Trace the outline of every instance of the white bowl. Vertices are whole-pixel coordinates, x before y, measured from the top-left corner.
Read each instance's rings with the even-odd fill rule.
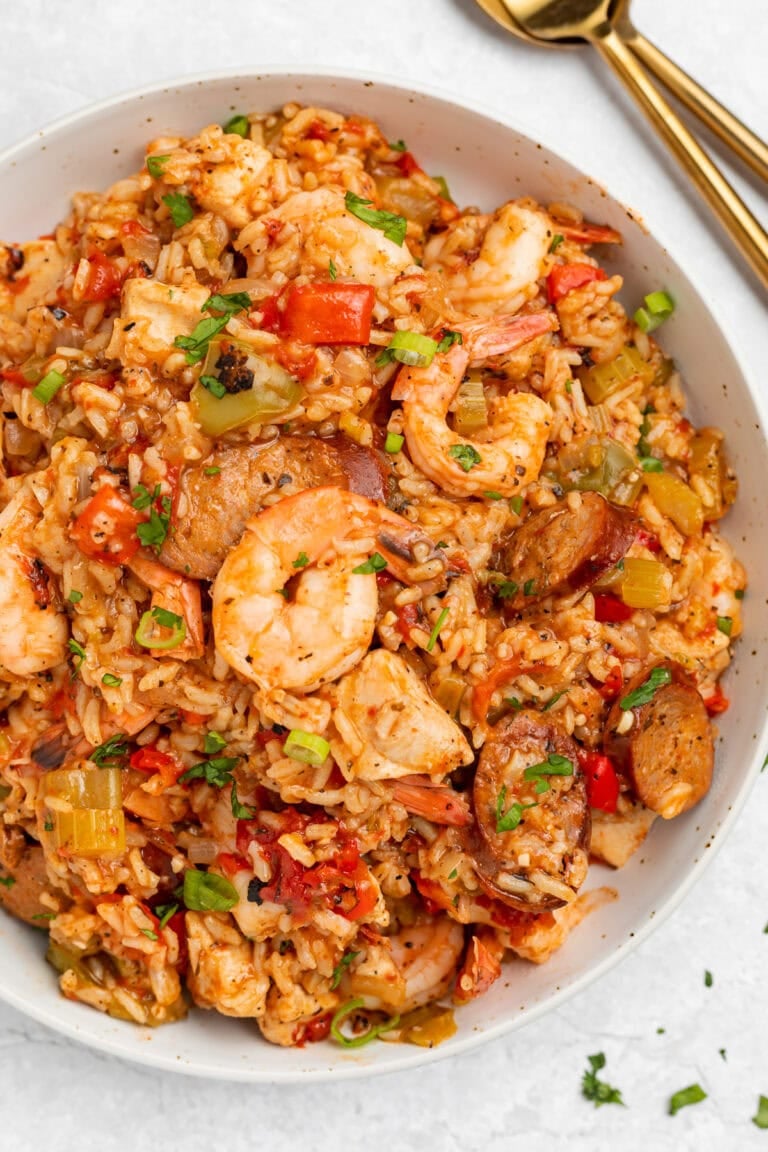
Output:
[[[68,117],[1,155],[2,216],[0,236],[21,241],[46,232],[67,212],[69,195],[79,189],[100,189],[141,167],[148,139],[164,132],[193,134],[207,122],[223,122],[235,111],[268,110],[292,99],[361,113],[376,118],[391,139],[404,138],[429,171],[444,174],[458,202],[489,208],[517,195],[531,195],[542,201],[571,200],[593,221],[611,224],[624,232],[624,246],[607,253],[606,264],[626,278],[623,299],[628,307],[653,288],[667,288],[678,303],[674,317],[664,328],[662,342],[684,371],[693,421],[723,427],[741,486],[740,497],[724,528],[750,573],[751,584],[746,606],[746,640],[740,643],[725,689],[736,703],[721,719],[715,780],[709,795],[693,812],[668,824],[658,821],[642,850],[618,873],[595,867],[590,873],[589,888],[608,882],[619,891],[619,899],[588,918],[553,959],[541,968],[518,961],[505,967],[503,979],[485,996],[457,1012],[458,1034],[435,1051],[378,1042],[351,1054],[328,1043],[287,1050],[263,1042],[255,1025],[195,1010],[186,1021],[150,1032],[112,1019],[60,997],[54,973],[43,960],[44,936],[0,915],[0,997],[41,1022],[88,1045],[143,1064],[207,1077],[254,1082],[338,1079],[406,1068],[476,1047],[552,1009],[611,967],[671,912],[701,872],[733,822],[759,769],[766,726],[766,672],[762,646],[768,633],[768,578],[763,553],[766,530],[768,447],[760,426],[766,410],[755,386],[751,387],[698,292],[662,245],[642,228],[622,206],[566,161],[487,114],[430,91],[409,91],[391,82],[358,76],[272,74],[207,76],[119,97]]]

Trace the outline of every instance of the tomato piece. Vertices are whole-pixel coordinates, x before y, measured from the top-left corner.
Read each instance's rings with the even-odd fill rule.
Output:
[[[361,919],[368,915],[374,909],[377,899],[377,891],[376,886],[367,867],[362,860],[359,860],[352,878],[354,885],[356,901],[351,909],[338,909],[346,919],[353,921]]]
[[[570,264],[555,265],[547,277],[547,291],[549,303],[554,304],[571,292],[593,281],[606,279],[606,273],[600,268],[585,263],[574,263]]]
[[[137,527],[144,520],[143,516],[126,501],[111,486],[103,486],[71,524],[70,535],[80,550],[87,556],[114,565],[124,564],[133,557],[140,545],[136,532]]]
[[[87,302],[95,302],[104,301],[119,295],[122,285],[122,275],[113,264],[100,249],[92,248],[88,253],[87,258],[90,268],[87,282],[83,295],[83,300]]]
[[[282,323],[282,330],[288,337],[300,340],[308,344],[368,344],[370,337],[371,319],[375,298],[374,288],[370,285],[327,282],[295,286],[290,289],[286,297],[286,308]]]
[[[431,915],[436,915],[452,907],[452,899],[443,889],[440,884],[433,880],[424,876],[418,870],[412,870],[411,875],[427,911]]]
[[[184,709],[179,709],[179,713],[183,721],[189,725],[198,726],[204,723],[208,719],[207,715],[193,711]]]
[[[396,162],[396,166],[404,177],[409,177],[416,173],[423,173],[423,170],[416,160],[411,152],[405,151],[400,154]]]
[[[634,610],[614,595],[610,593],[594,593],[595,615],[595,621],[617,623],[625,621],[631,617]]]
[[[252,865],[250,861],[240,854],[226,853],[219,853],[216,859],[217,866],[221,868],[225,875],[230,879],[239,871],[245,870],[252,871]]]
[[[638,532],[636,537],[637,543],[644,547],[652,553],[658,553],[662,547],[657,537],[646,530],[641,528]]]
[[[395,630],[401,637],[405,643],[409,643],[411,629],[419,624],[420,618],[420,608],[414,603],[399,606],[395,608],[396,617]]]
[[[729,700],[723,693],[719,684],[712,695],[704,701],[707,712],[709,716],[713,716],[721,714],[728,710],[730,704]]]
[[[619,793],[619,780],[613,763],[609,757],[599,752],[591,751],[580,755],[580,763],[586,777],[588,797],[590,806],[609,813],[615,812]]]
[[[602,684],[598,686],[598,691],[603,698],[607,700],[615,699],[622,691],[624,679],[620,665],[614,665],[610,670],[606,679]]]
[[[7,368],[0,371],[0,379],[16,385],[20,387],[32,387],[34,382],[26,378],[22,372],[18,369]]]
[[[315,367],[316,361],[316,353],[314,348],[308,348],[290,344],[282,344],[275,349],[274,354],[275,360],[290,374],[303,381],[311,375]]]
[[[137,220],[133,219],[125,222],[120,226],[120,230],[123,234],[134,238],[152,235],[151,230]]]
[[[314,119],[309,126],[306,133],[306,138],[326,142],[331,138],[331,131],[323,122],[318,119]]]
[[[159,774],[165,787],[169,787],[175,784],[183,770],[183,765],[173,755],[163,752],[152,746],[148,746],[139,749],[132,753],[129,759],[131,768],[149,774]]]
[[[332,1018],[333,1014],[329,1012],[298,1025],[293,1037],[296,1046],[301,1047],[306,1043],[312,1043],[324,1040],[329,1036]]]

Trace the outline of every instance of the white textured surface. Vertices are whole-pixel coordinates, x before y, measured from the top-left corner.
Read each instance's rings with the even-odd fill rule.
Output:
[[[379,1147],[537,1152],[689,1149],[703,1152],[768,1146],[768,1136],[749,1123],[760,1091],[768,1093],[768,1043],[765,1038],[768,898],[763,895],[765,777],[718,860],[672,920],[623,965],[557,1013],[477,1053],[410,1074],[354,1084],[280,1089],[211,1084],[139,1070],[77,1047],[0,1005],[0,1070],[3,1148],[114,1151],[164,1142],[194,1152],[215,1148],[325,1149]],[[270,63],[368,68],[428,82],[496,107],[530,135],[561,120],[562,141],[581,156],[582,167],[653,222],[680,236],[675,253],[698,282],[729,337],[754,371],[764,348],[765,313],[752,283],[612,81],[586,53],[548,53],[511,42],[466,0],[387,0],[364,6],[338,0],[258,0],[225,6],[194,0],[178,5],[136,0],[128,6],[73,0],[67,5],[32,0],[13,6],[1,3],[5,46],[0,114],[0,147],[70,110],[122,89],[216,66],[265,70]],[[636,0],[637,23],[676,59],[764,135],[768,129],[763,51],[755,31],[763,25],[763,0],[741,0],[728,27],[720,0]],[[606,1052],[606,1078],[622,1088],[629,1107],[596,1109],[580,1098],[579,1081],[588,1053]],[[696,1080],[709,1092],[709,1100],[670,1119],[664,1112],[670,1093]],[[713,972],[714,986],[704,987],[704,969]]]

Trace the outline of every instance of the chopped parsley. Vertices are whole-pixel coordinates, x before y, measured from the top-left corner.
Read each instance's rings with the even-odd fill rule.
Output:
[[[53,912],[42,913],[36,914],[31,917],[32,920],[44,920],[49,921],[55,918],[57,914]]]
[[[457,878],[458,874],[458,872],[457,868],[455,868],[449,873],[448,878],[449,880],[453,880]]]
[[[224,133],[229,134],[235,134],[246,139],[249,133],[250,126],[248,117],[243,114],[235,114],[224,124],[223,129]]]
[[[161,489],[160,484],[156,485],[152,494],[143,484],[138,484],[133,490],[133,494],[134,498],[131,502],[133,507],[138,510],[145,510],[155,501],[160,497]]]
[[[373,574],[382,571],[387,567],[387,560],[376,551],[368,559],[356,567],[352,570],[353,574]]]
[[[396,140],[398,141],[393,142],[389,142],[389,146],[392,151],[400,152],[404,152],[408,150],[406,143],[401,139]]]
[[[88,757],[98,768],[117,767],[122,767],[128,752],[127,736],[122,733],[117,733],[92,751]]]
[[[553,237],[549,247],[549,253],[555,253],[558,247],[563,243],[565,239],[564,235],[560,234],[555,234]]]
[[[593,1102],[596,1108],[606,1104],[614,1104],[626,1106],[620,1090],[611,1086],[607,1082],[599,1080],[597,1073],[605,1067],[606,1059],[603,1053],[588,1056],[590,1068],[584,1072],[582,1080],[582,1095],[588,1100]]]
[[[734,591],[734,597],[738,600],[743,600],[745,593],[745,589],[741,588],[743,589],[738,589]]]
[[[442,335],[437,347],[437,353],[445,353],[455,344],[463,345],[463,337],[461,333],[457,331],[447,329],[443,329]]]
[[[523,592],[525,596],[530,596],[535,594],[535,579],[528,579],[524,584],[523,588]]]
[[[467,473],[474,467],[482,461],[482,458],[473,446],[468,444],[458,444],[452,446],[449,450],[448,454],[457,461],[462,470]]]
[[[649,455],[640,457],[639,462],[641,467],[644,472],[662,472],[664,467],[663,462],[655,457]]]
[[[668,1109],[669,1115],[673,1116],[684,1107],[690,1106],[701,1102],[707,1098],[707,1093],[697,1084],[693,1084],[688,1087],[678,1091],[670,1099]]]
[[[167,155],[146,156],[146,166],[150,176],[154,179],[162,179],[165,165],[170,157]]]
[[[513,581],[502,581],[495,589],[496,594],[503,599],[514,597],[517,592],[519,587],[517,583]]]
[[[292,567],[296,569],[301,569],[305,567],[309,564],[309,558],[306,552],[301,551],[292,563]],[[386,566],[386,560],[383,565]]]
[[[752,1123],[760,1129],[768,1129],[768,1097],[760,1095],[758,1099],[758,1107],[756,1115],[752,1119]]]
[[[536,806],[536,802],[528,804],[513,803],[506,812],[504,811],[507,789],[505,784],[498,795],[495,812],[496,818],[496,833],[502,833],[515,830],[520,823],[525,810]]]
[[[72,589],[67,598],[70,603],[75,604],[80,602],[83,597],[83,593],[79,591]]]
[[[719,1048],[718,1052],[722,1059],[725,1061],[727,1060],[727,1053],[725,1048]]]
[[[201,312],[214,310],[230,316],[242,311],[250,310],[252,300],[247,292],[225,294],[214,294],[208,298],[201,308]]]
[[[522,710],[523,706],[522,702],[516,697],[505,697],[504,702],[511,708],[516,711]]]
[[[203,750],[206,755],[212,755],[224,749],[227,742],[224,737],[214,731],[208,731],[204,738]]]
[[[218,399],[222,398],[227,394],[227,390],[224,384],[215,376],[208,374],[202,374],[199,379],[199,383],[214,396]]]
[[[185,351],[187,364],[196,364],[205,357],[210,340],[224,328],[229,319],[229,314],[217,317],[206,317],[198,323],[190,335],[175,336],[174,346]]]
[[[75,676],[79,671],[81,666],[86,657],[86,649],[73,638],[70,638],[67,643],[69,651],[73,654],[74,658],[73,663]]]
[[[348,211],[362,221],[370,226],[382,231],[385,237],[400,247],[404,242],[407,229],[407,221],[405,217],[381,210],[374,209],[372,201],[358,196],[350,190],[345,193],[345,205]]]
[[[220,474],[221,470],[220,466],[209,466],[204,469],[204,476],[214,476]]]
[[[712,974],[709,970],[705,970],[704,975],[704,983],[707,988],[712,987],[713,983],[713,978]]]
[[[233,783],[232,771],[238,762],[239,757],[216,757],[194,765],[179,776],[180,782],[186,782],[197,779],[202,779],[209,785],[220,788]]]
[[[156,905],[153,911],[155,915],[159,917],[159,925],[160,929],[164,928],[179,909],[179,903],[173,903],[162,905]]]
[[[332,974],[332,979],[330,987],[333,991],[338,987],[345,972],[354,960],[361,953],[358,951],[352,951],[344,954],[339,962],[335,967]]]
[[[12,875],[0,877],[0,885],[8,889],[10,889],[16,882],[16,878]]]
[[[658,689],[670,683],[672,678],[670,671],[663,667],[656,667],[651,672],[648,678],[636,689],[620,700],[620,708],[625,711],[630,709],[648,704],[653,698]]]
[[[159,552],[167,536],[170,525],[171,505],[171,499],[167,495],[160,498],[160,513],[155,506],[150,507],[150,519],[136,527],[136,534],[142,545],[153,548]]]
[[[731,617],[723,616],[718,616],[716,622],[717,630],[729,637],[731,635],[733,624],[733,620]]]
[[[518,516],[521,514],[523,506],[523,500],[522,496],[517,495],[510,498],[509,502],[511,510]]]
[[[149,940],[153,941],[157,941],[158,937],[157,933],[150,929],[143,928],[139,931],[146,936]]]
[[[333,259],[330,257],[328,268],[329,279],[333,282],[337,280],[337,268]]]
[[[170,193],[162,197],[162,201],[168,208],[175,228],[180,228],[190,222],[194,217],[194,211],[190,198],[180,193]]]
[[[559,699],[564,695],[566,690],[560,690],[552,696],[548,702],[542,706],[542,711],[547,711],[553,708]]]
[[[242,820],[252,819],[255,814],[252,809],[242,804],[238,799],[236,783],[233,778],[231,786],[231,794],[230,792],[232,814],[235,819]]]
[[[122,678],[116,676],[110,673],[105,673],[102,678],[102,683],[108,687],[119,687],[123,682]]]
[[[487,491],[483,493],[484,498],[494,501],[498,501],[503,498],[501,493],[494,491]]]

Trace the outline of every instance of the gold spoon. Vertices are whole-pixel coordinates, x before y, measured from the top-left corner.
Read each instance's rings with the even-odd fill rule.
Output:
[[[691,86],[695,89],[689,106],[708,123],[724,124],[720,106],[683,72],[634,31],[628,19],[629,0],[620,0],[612,6],[610,0],[477,0],[478,4],[494,19],[509,31],[529,42],[548,44],[590,42],[614,69],[673,152],[721,221],[763,284],[768,287],[768,236],[709,157],[675,114],[647,75],[629,47],[636,47],[647,63],[664,69],[663,80],[669,77],[672,90],[688,103]],[[765,146],[734,117],[726,112],[728,129],[722,134],[745,160],[744,151],[750,154],[749,165],[762,174],[760,164],[765,162]],[[629,34],[629,44],[622,35],[626,30]],[[757,159],[757,168],[751,158],[753,153]]]

